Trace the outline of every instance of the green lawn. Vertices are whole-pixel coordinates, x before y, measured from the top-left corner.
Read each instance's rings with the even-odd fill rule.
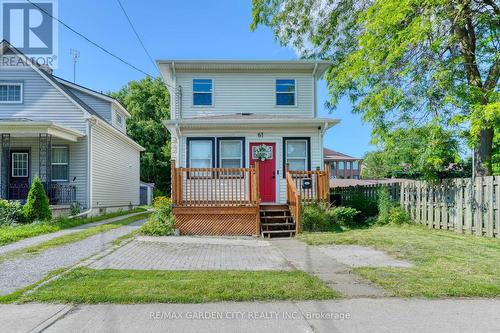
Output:
[[[36,245],[8,252],[4,255],[0,255],[0,262],[9,259],[25,254],[35,254],[53,247],[59,246],[79,241],[97,234],[121,227],[139,220],[147,218],[150,214],[149,211],[128,217],[112,222],[96,226],[76,232],[54,238]]]
[[[385,251],[395,257],[408,260],[416,265],[412,268],[355,268],[355,272],[368,279],[391,291],[397,296],[409,297],[413,296],[436,297],[500,297],[500,240],[461,234],[448,231],[431,230],[419,225],[406,225],[404,226],[378,226],[367,229],[346,231],[342,233],[304,233],[297,237],[311,245],[340,244],[354,244],[371,246],[377,249]]]
[[[151,303],[155,302],[174,303],[196,303],[226,301],[302,300],[320,300],[336,298],[340,296],[317,279],[301,271],[149,271],[127,270],[94,270],[86,268],[78,268],[55,280],[42,286],[31,294],[23,296],[20,301],[83,303]]]
[[[54,219],[53,221],[13,226],[4,226],[0,227],[0,246],[15,242],[25,238],[33,237],[39,235],[54,232],[84,224],[100,221],[110,218],[131,214],[131,213],[145,211],[145,208],[137,208],[132,210],[115,212],[98,216],[81,219],[76,218],[74,219],[62,218]]]

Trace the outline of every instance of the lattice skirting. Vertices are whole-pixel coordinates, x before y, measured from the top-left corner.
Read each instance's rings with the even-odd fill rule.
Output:
[[[259,206],[255,207],[175,207],[173,211],[175,218],[176,226],[180,231],[182,235],[255,235],[259,234]]]

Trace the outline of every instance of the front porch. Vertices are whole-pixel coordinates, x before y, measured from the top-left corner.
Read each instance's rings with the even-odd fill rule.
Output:
[[[81,139],[84,135],[76,131],[59,126],[50,122],[36,122],[27,120],[9,121],[0,121],[0,198],[10,200],[18,200],[22,202],[26,200],[32,182],[35,177],[39,177],[44,185],[50,204],[58,209],[67,208],[71,204],[77,202],[78,197],[82,197],[80,184],[85,183],[85,179],[78,179],[83,172],[79,172],[80,167],[70,161],[70,154],[80,158],[82,151]],[[74,160],[80,162],[78,158]],[[86,170],[86,166],[82,168]]]
[[[269,237],[273,235],[282,236],[292,236],[300,231],[300,215],[302,203],[328,199],[328,175],[326,171],[290,171],[286,167],[286,204],[272,203],[261,203],[262,187],[266,186],[265,182],[260,181],[259,162],[255,162],[248,168],[179,168],[172,160],[172,191],[173,211],[176,221],[176,228],[184,235],[260,235]]]

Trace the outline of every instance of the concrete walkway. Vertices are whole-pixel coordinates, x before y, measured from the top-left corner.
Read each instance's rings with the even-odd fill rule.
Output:
[[[0,305],[0,321],[4,332],[232,332],[350,332],[368,333],[389,332],[500,332],[500,299],[449,299],[445,300],[401,299],[373,299],[361,298],[335,301],[279,302],[261,303],[257,302],[193,304],[154,304],[120,305],[106,304],[77,306],[50,304]]]
[[[0,263],[0,295],[8,294],[16,290],[27,286],[38,281],[44,277],[50,272],[56,269],[72,266],[89,257],[105,250],[111,246],[114,240],[139,228],[146,220],[140,220],[130,224],[105,232],[101,233],[73,243],[48,249],[40,253],[32,255],[28,254],[21,256],[11,260],[7,260]]]
[[[8,252],[34,246],[57,237],[77,232],[96,226],[104,224],[110,223],[130,217],[136,215],[144,213],[145,212],[139,212],[112,218],[96,222],[81,225],[51,233],[41,235],[33,237],[23,239],[16,242],[5,245],[0,247],[0,255],[6,254]]]
[[[348,297],[376,297],[391,296],[388,292],[355,274],[351,273],[351,268],[339,262],[327,255],[317,247],[307,245],[306,243],[298,241],[294,239],[276,239],[270,241],[273,245],[280,249],[285,258],[295,267],[319,278],[333,289],[338,291]]]

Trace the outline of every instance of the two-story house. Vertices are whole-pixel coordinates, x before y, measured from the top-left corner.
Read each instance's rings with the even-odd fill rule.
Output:
[[[83,211],[93,214],[106,210],[111,211],[136,206],[139,202],[139,190],[140,152],[144,149],[126,135],[126,122],[130,115],[118,101],[106,95],[75,84],[54,76],[49,68],[38,66],[4,40],[0,46],[1,55],[0,60],[0,198],[25,201],[32,181],[36,176],[41,178],[53,207],[68,210],[69,204],[78,203]]]
[[[172,138],[172,156],[177,168],[173,168],[173,195],[177,224],[182,233],[223,234],[272,234],[273,228],[264,226],[264,221],[289,223],[295,232],[297,218],[290,217],[290,187],[287,183],[287,169],[294,180],[296,191],[309,198],[322,193],[323,179],[319,175],[323,173],[323,138],[325,131],[339,121],[318,117],[316,90],[317,81],[330,64],[324,61],[206,61],[162,60],[157,62],[165,82],[171,93],[171,119],[165,122]],[[253,211],[248,208],[247,221],[233,212],[244,211],[244,207],[255,207]],[[271,210],[288,217],[280,221],[272,218]]]

